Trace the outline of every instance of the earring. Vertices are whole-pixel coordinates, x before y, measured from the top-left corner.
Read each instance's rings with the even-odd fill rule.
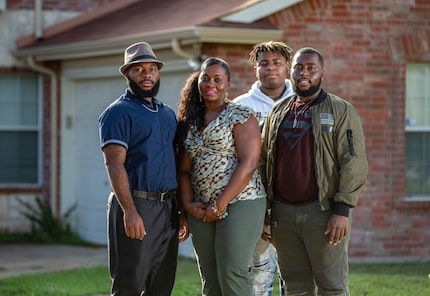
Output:
[[[224,98],[224,102],[227,103],[231,102],[230,101],[228,97],[228,93],[227,91]]]

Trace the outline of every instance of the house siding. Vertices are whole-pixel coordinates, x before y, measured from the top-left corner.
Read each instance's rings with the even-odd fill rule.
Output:
[[[42,75],[42,126],[43,126],[41,168],[42,174],[40,184],[27,187],[18,186],[0,187],[0,232],[21,232],[30,230],[29,221],[20,213],[22,209],[19,206],[18,199],[25,201],[32,202],[36,196],[48,200],[52,200],[50,191],[51,181],[51,111],[51,99],[50,95],[51,85],[49,77]],[[0,12],[0,26],[8,29],[0,31],[0,70],[0,74],[18,74],[35,73],[27,66],[14,58],[12,53],[16,48],[15,42],[18,38],[31,34],[33,30],[34,14],[34,0],[6,0],[6,10]],[[67,20],[97,7],[116,0],[91,0],[59,1],[43,1],[43,22],[45,27]],[[61,211],[61,199],[55,203],[54,213],[58,216]],[[59,72],[60,63],[49,63],[45,65]],[[57,110],[59,115],[61,98],[57,95],[58,99]],[[60,116],[56,126],[60,126]],[[59,183],[56,195],[59,196]],[[60,171],[58,162],[56,172]],[[57,94],[61,92],[59,86]],[[57,155],[61,157],[59,150]]]

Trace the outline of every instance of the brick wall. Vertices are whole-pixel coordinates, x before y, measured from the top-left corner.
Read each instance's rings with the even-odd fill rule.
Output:
[[[207,56],[214,56],[223,58],[229,65],[231,70],[231,87],[229,93],[229,98],[233,99],[239,95],[249,90],[250,86],[256,79],[252,65],[248,61],[249,53],[252,49],[253,45],[249,45],[213,44],[205,44],[202,48],[202,53]]]

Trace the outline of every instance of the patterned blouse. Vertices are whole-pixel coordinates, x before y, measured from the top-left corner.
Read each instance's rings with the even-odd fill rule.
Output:
[[[239,162],[237,156],[233,133],[234,125],[238,123],[242,124],[247,121],[250,115],[254,115],[253,110],[246,106],[237,104],[230,102],[217,118],[211,122],[201,133],[194,127],[190,129],[184,143],[185,149],[192,161],[192,165],[191,182],[194,193],[194,201],[199,201],[207,203],[218,198],[226,187],[233,173]],[[266,197],[266,194],[259,174],[257,169],[243,191],[229,203],[233,203],[239,200],[249,200]]]

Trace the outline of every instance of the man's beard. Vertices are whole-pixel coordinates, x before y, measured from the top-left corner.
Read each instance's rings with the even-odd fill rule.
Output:
[[[130,79],[127,79],[127,83],[128,87],[133,95],[142,99],[151,97],[155,97],[158,94],[160,85],[160,79],[158,80],[150,90],[142,90],[137,83]]]
[[[296,83],[294,83],[294,91],[298,96],[303,97],[310,97],[314,95],[320,88],[322,81],[320,78],[318,85],[311,85],[311,87],[309,89],[305,90],[300,90],[298,87]]]

